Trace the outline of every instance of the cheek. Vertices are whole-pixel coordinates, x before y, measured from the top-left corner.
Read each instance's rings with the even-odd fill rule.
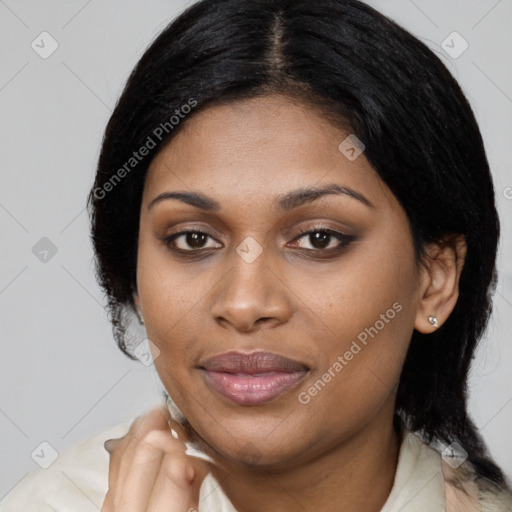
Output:
[[[364,340],[365,329],[369,329],[377,323],[379,334],[389,333],[393,338],[397,333],[391,332],[404,322],[409,325],[410,316],[402,313],[413,306],[413,295],[416,285],[416,277],[412,246],[407,238],[393,243],[386,243],[387,238],[383,233],[381,237],[361,242],[351,251],[342,256],[336,263],[328,266],[293,274],[288,275],[290,286],[301,300],[305,307],[301,307],[303,314],[309,315],[312,324],[323,328],[323,338],[327,341],[325,348],[335,345],[336,350],[343,350],[345,344],[359,335]]]
[[[416,276],[412,248],[407,239],[392,244],[373,243],[359,249],[353,257],[345,259],[337,271],[328,278],[316,279],[316,287],[311,287],[311,283],[303,281],[304,288],[309,287],[308,302],[329,328],[329,336],[318,336],[315,342],[320,364],[313,382],[317,384],[306,393],[318,396],[317,408],[320,412],[335,407],[343,407],[357,416],[367,414],[380,407],[396,387],[412,333],[415,313],[413,294],[415,288]]]
[[[148,243],[142,243],[139,247],[137,275],[137,285],[148,337],[159,349],[162,357],[158,361],[161,366],[163,361],[173,362],[181,359],[187,348],[196,337],[196,331],[200,325],[198,321],[201,299],[207,291],[207,284],[202,280],[200,275],[180,270],[176,262],[172,262],[170,258],[160,246],[157,250]]]

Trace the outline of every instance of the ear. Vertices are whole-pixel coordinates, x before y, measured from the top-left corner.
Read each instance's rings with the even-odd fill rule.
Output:
[[[418,305],[414,327],[418,331],[424,333],[430,333],[437,329],[428,320],[429,316],[436,316],[439,327],[445,322],[455,307],[459,294],[459,281],[466,256],[467,248],[465,237],[461,234],[449,234],[443,236],[438,242],[430,244],[428,251],[428,257],[425,265],[421,265],[421,273],[420,298]]]

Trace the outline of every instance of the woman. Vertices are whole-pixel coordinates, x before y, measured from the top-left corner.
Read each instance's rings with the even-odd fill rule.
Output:
[[[368,6],[355,0],[203,0],[190,7],[161,33],[135,67],[107,127],[89,204],[98,280],[108,295],[115,340],[130,358],[138,348],[127,342],[131,309],[144,324],[154,364],[170,398],[165,406],[93,437],[61,456],[51,469],[32,475],[4,501],[1,511],[29,510],[190,511],[336,510],[377,512],[512,511],[511,484],[490,456],[467,410],[466,385],[470,363],[491,311],[499,227],[490,172],[478,126],[460,87],[435,55],[409,33]]]

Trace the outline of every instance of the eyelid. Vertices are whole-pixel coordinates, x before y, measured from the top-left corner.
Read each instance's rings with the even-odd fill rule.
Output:
[[[304,237],[309,234],[320,232],[326,233],[330,236],[338,240],[338,244],[336,247],[327,249],[303,249],[304,251],[314,253],[323,253],[337,250],[341,250],[352,242],[357,239],[357,235],[347,234],[339,230],[334,229],[322,224],[318,224],[307,228],[301,228],[298,233],[290,242],[294,242]],[[171,252],[182,254],[191,253],[189,254],[205,252],[215,248],[210,247],[195,249],[181,249],[171,247],[171,243],[182,236],[192,233],[198,233],[204,235],[213,240],[217,243],[221,243],[206,229],[195,227],[188,227],[160,238]]]
[[[298,234],[296,238],[305,235],[303,234],[308,234],[316,232],[327,232],[334,235],[347,236],[345,237],[352,236],[338,229],[330,227],[322,224],[318,224],[307,228],[300,228]]]
[[[217,243],[221,243],[212,235],[206,229],[195,228],[191,227],[193,228],[184,229],[159,238],[172,250],[170,247],[171,242],[182,236],[186,235],[190,233],[197,233],[205,235]],[[199,252],[203,250],[207,250],[212,248],[208,248],[204,249],[188,250],[178,249],[173,249],[181,252]]]
[[[306,251],[313,253],[324,253],[333,251],[340,250],[347,246],[358,238],[356,235],[348,234],[338,230],[325,226],[321,225],[317,225],[310,228],[302,229],[300,230],[298,235],[291,241],[294,242],[299,240],[309,234],[320,232],[325,233],[334,238],[338,240],[337,246],[332,248],[326,249],[306,249]]]

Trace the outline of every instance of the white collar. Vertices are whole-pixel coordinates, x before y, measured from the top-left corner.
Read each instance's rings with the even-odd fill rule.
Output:
[[[0,509],[4,512],[13,512],[21,510],[34,510],[34,504],[57,511],[78,510],[85,512],[97,512],[101,506],[108,488],[108,478],[109,458],[103,444],[106,439],[123,437],[129,429],[131,420],[99,433],[61,452],[55,462],[47,469],[38,468],[25,477],[0,504]],[[422,442],[420,438],[403,427],[401,433],[401,442],[396,473],[390,494],[381,512],[446,512],[441,457],[437,451]],[[200,490],[199,512],[237,512],[211,473],[204,480]],[[493,506],[492,510],[511,510],[509,505],[507,509],[504,504],[511,502],[503,500],[503,508]],[[489,496],[489,503],[496,503],[493,496]],[[458,510],[469,510],[467,506]]]
[[[442,469],[442,459],[440,454],[421,440],[416,434],[404,429],[393,487],[383,507],[380,512],[446,512],[444,480]]]

